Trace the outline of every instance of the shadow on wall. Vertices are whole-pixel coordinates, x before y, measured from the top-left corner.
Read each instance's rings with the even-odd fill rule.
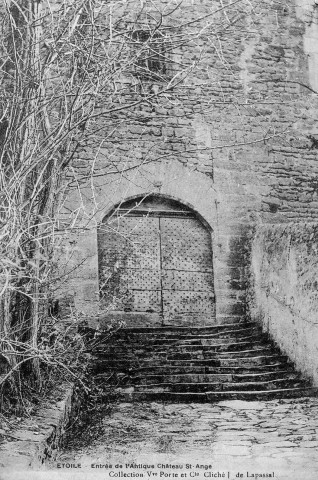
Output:
[[[241,225],[239,235],[230,237],[229,242],[229,249],[230,251],[228,259],[229,273],[230,271],[229,285],[232,295],[237,301],[235,308],[232,313],[236,315],[246,315],[247,298],[246,294],[248,282],[247,281],[247,274],[249,269],[251,246],[251,238],[253,231],[252,226]]]

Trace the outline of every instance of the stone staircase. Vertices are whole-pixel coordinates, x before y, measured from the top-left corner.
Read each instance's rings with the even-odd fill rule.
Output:
[[[119,399],[126,401],[210,402],[227,399],[260,400],[306,396],[316,394],[316,389],[294,369],[293,364],[279,350],[262,331],[260,327],[252,323],[220,325],[208,327],[180,327],[126,328],[119,331],[109,340],[106,334],[101,334],[92,350],[94,358],[93,374],[101,381],[105,380],[115,386]]]

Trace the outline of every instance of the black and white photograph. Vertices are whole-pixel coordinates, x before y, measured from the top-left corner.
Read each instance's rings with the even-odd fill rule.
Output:
[[[0,0],[0,480],[316,480],[318,476],[318,0]]]

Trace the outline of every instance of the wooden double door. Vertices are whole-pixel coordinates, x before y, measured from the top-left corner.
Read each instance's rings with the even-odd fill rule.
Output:
[[[143,204],[142,208],[120,209],[100,227],[98,235],[99,257],[99,276],[101,299],[103,306],[111,310],[129,312],[157,313],[161,315],[164,323],[186,323],[191,318],[213,318],[215,313],[211,239],[210,231],[187,209],[168,208],[165,204],[162,209],[157,204],[155,209],[147,209]]]

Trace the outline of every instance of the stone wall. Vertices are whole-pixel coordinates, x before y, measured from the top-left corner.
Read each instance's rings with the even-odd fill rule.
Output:
[[[188,66],[195,65],[179,87],[161,96],[154,94],[162,87],[159,81],[142,81],[142,90],[152,94],[151,101],[141,101],[132,109],[106,115],[95,139],[98,149],[87,145],[86,152],[73,164],[79,178],[83,179],[87,171],[94,169],[93,180],[81,181],[81,194],[70,191],[67,208],[77,214],[79,230],[78,238],[68,238],[61,250],[62,266],[69,280],[63,284],[61,295],[74,299],[76,308],[90,314],[99,311],[99,293],[97,259],[97,226],[106,215],[117,203],[142,195],[157,194],[182,202],[199,214],[211,228],[212,235],[216,304],[216,320],[221,323],[241,320],[245,313],[245,268],[246,238],[252,225],[263,222],[284,223],[293,220],[314,220],[318,214],[318,164],[317,160],[318,130],[316,121],[318,101],[314,72],[318,70],[317,60],[312,41],[316,8],[313,0],[277,2],[272,0],[264,1],[240,2],[227,9],[213,2],[214,15],[209,1],[194,2],[185,0],[172,16],[162,18],[168,29],[175,25],[187,41],[167,54],[167,75],[177,74],[178,65]],[[123,79],[121,90],[126,102],[140,99],[140,79]],[[157,1],[159,10],[167,7],[167,1]],[[154,9],[146,1],[145,8]]]
[[[258,227],[252,243],[251,266],[252,273],[250,311],[252,318],[257,320],[295,364],[297,368],[314,380],[314,384],[318,385],[318,238],[318,225],[314,223],[300,223],[274,226],[270,225]]]
[[[50,461],[54,461],[59,449],[62,445],[65,438],[65,432],[72,422],[77,418],[81,403],[81,398],[74,386],[69,384],[63,384],[52,392],[49,398],[49,408],[47,402],[40,404],[36,412],[30,418],[23,418],[20,422],[16,422],[9,432],[5,432],[1,431],[1,456],[0,467],[2,472],[6,474],[10,474],[10,478],[15,478],[14,475],[18,475],[18,472],[23,472],[27,477],[30,470],[40,470],[46,466]]]

